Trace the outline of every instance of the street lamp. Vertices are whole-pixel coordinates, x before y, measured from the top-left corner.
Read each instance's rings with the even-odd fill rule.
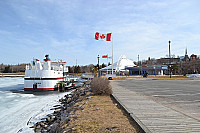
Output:
[[[99,68],[99,58],[100,60],[99,54],[97,58],[98,60],[98,67],[97,65],[98,69],[98,77],[100,77]]]
[[[139,54],[138,57],[138,67],[140,65],[139,62]],[[138,74],[140,75],[141,71],[139,70]]]
[[[171,56],[170,45],[171,41],[169,41],[169,73],[171,79]]]
[[[170,46],[171,41],[169,41],[169,58],[171,58]]]
[[[172,67],[171,69],[172,65],[170,63],[169,67],[170,71],[170,79],[171,77],[171,71]]]

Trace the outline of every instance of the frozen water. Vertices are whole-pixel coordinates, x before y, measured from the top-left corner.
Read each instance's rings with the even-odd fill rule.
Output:
[[[53,110],[50,110],[53,106],[54,105],[58,104],[58,100],[69,92],[61,93],[54,93],[43,95],[24,94],[22,93],[12,93],[13,89],[14,90],[19,92],[23,90],[23,78],[19,77],[13,78],[6,77],[2,77],[1,79],[0,77],[0,132],[12,133],[21,132],[33,132],[33,129],[29,128],[30,127],[35,123],[45,116],[50,113],[53,113]],[[27,125],[28,120],[29,124]]]
[[[22,77],[0,77],[0,90],[4,89],[2,88],[8,88],[6,87],[13,86],[23,84],[24,84],[24,78]]]

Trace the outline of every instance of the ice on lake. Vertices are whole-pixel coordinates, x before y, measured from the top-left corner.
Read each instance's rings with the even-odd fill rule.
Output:
[[[59,93],[51,93],[43,95],[24,94],[19,92],[22,92],[23,90],[24,79],[21,77],[1,77],[0,80],[0,120],[1,118],[0,125],[0,132],[13,133],[20,131],[18,132],[34,132],[33,129],[29,128],[30,127],[35,123],[43,118],[48,114],[53,112],[53,110],[50,110],[54,105],[59,104],[58,100],[68,93],[70,93],[71,92]],[[27,125],[28,120],[29,124]],[[13,93],[14,90],[15,93]]]

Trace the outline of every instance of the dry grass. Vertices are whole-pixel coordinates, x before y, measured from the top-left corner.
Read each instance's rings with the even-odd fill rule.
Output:
[[[66,131],[70,130],[68,129],[73,129],[72,132],[97,132],[95,133],[104,132],[119,132],[136,133],[136,129],[130,123],[130,122],[127,117],[123,114],[122,110],[118,109],[111,99],[110,96],[92,96],[91,100],[86,100],[82,101],[75,106],[77,106],[82,103],[87,102],[83,110],[79,110],[74,113],[73,116],[77,116],[77,118],[76,119],[72,119],[66,126]]]

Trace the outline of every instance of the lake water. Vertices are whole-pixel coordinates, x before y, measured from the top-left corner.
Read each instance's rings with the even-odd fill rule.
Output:
[[[34,132],[32,128],[28,128],[34,125],[33,124],[45,117],[48,113],[53,113],[53,110],[50,110],[54,105],[59,104],[58,100],[63,97],[70,92],[66,92],[62,93],[55,92],[34,94],[28,93],[30,94],[25,94],[23,90],[24,84],[24,79],[21,77],[0,77],[0,132],[3,133],[10,133],[23,132],[25,133],[30,132]]]

